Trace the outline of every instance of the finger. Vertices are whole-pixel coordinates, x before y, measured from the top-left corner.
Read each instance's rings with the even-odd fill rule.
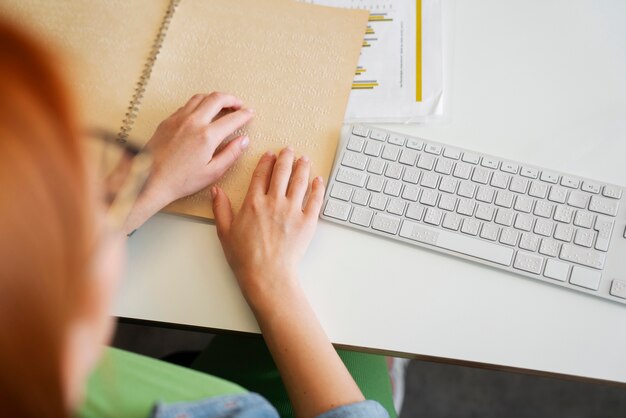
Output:
[[[195,109],[193,113],[197,113],[199,118],[206,123],[208,123],[216,117],[222,109],[227,108],[242,106],[243,102],[234,96],[229,94],[214,92],[204,97]]]
[[[280,153],[274,166],[270,183],[268,194],[276,196],[285,196],[293,167],[294,155],[293,149],[290,147],[286,147]]]
[[[254,113],[252,109],[245,108],[225,115],[211,123],[207,131],[210,132],[208,139],[210,146],[214,149],[226,138],[244,125],[252,118]]]
[[[287,197],[296,201],[302,207],[303,200],[307,190],[310,170],[310,161],[306,156],[302,156],[296,163],[288,186]]]
[[[260,194],[265,195],[268,191],[274,165],[277,157],[271,151],[267,151],[260,159],[253,173],[248,192],[248,195]]]
[[[325,188],[323,184],[322,178],[318,176],[313,180],[312,185],[312,189],[305,207],[304,210],[305,215],[310,218],[315,219],[318,217],[322,206]]]
[[[204,99],[206,96],[206,94],[195,94],[190,98],[184,106],[180,109],[179,110],[181,113],[188,114],[192,113],[197,107]]]
[[[228,197],[221,188],[217,186],[213,186],[211,190],[213,211],[214,213],[217,231],[218,235],[221,239],[227,235],[233,220],[233,214],[230,201]]]
[[[213,182],[214,181],[222,177],[225,172],[233,165],[242,154],[249,144],[249,138],[246,136],[241,136],[234,139],[230,142],[226,146],[213,156],[206,168],[208,171]]]

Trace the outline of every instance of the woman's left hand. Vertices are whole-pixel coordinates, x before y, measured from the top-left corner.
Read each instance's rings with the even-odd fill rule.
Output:
[[[248,145],[249,139],[245,136],[236,137],[216,153],[216,151],[222,142],[245,124],[250,121],[254,113],[251,109],[244,108],[241,100],[229,94],[214,92],[210,94],[196,94],[188,102],[160,124],[146,146],[152,153],[154,160],[151,176],[128,219],[125,228],[127,233],[137,228],[151,216],[173,201],[201,190],[217,181],[236,161]]]

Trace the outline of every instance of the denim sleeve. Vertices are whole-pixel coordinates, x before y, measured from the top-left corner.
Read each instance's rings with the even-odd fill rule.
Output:
[[[239,395],[230,395],[214,397],[199,401],[189,402],[182,402],[169,404],[157,403],[152,413],[151,418],[279,418],[277,411],[269,402],[259,395],[254,393]]]
[[[317,418],[390,418],[387,410],[383,408],[381,404],[375,401],[369,400],[359,402],[342,406],[328,411],[318,416]]]

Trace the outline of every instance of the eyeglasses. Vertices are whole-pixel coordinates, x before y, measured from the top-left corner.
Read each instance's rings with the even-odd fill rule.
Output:
[[[98,180],[102,186],[101,198],[112,226],[121,230],[127,218],[149,176],[152,163],[152,157],[149,152],[141,147],[136,141],[119,139],[117,134],[101,129],[92,129],[87,132],[89,139],[87,148],[91,164],[95,164],[94,168]]]

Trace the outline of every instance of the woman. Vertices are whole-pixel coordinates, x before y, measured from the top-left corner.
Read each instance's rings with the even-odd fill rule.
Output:
[[[2,195],[0,211],[0,415],[15,417],[57,417],[73,415],[84,399],[86,380],[102,354],[102,346],[110,340],[114,321],[107,315],[123,264],[125,237],[168,203],[213,184],[247,147],[249,139],[240,136],[217,150],[223,140],[254,117],[238,98],[225,94],[196,95],[159,126],[147,145],[154,160],[147,184],[138,195],[132,193],[142,176],[134,170],[138,157],[127,148],[119,155],[130,155],[128,166],[120,159],[108,177],[100,177],[92,168],[101,166],[85,145],[101,140],[83,138],[73,117],[66,91],[49,56],[23,34],[0,23],[0,187]],[[325,187],[318,177],[312,182],[308,199],[310,161],[302,156],[294,163],[294,151],[287,147],[277,157],[269,152],[260,159],[241,210],[235,216],[225,192],[215,185],[211,189],[218,236],[244,295],[256,317],[285,386],[296,416],[388,416],[378,402],[367,401],[327,338],[297,282],[297,265],[314,233]],[[242,416],[276,416],[276,410],[254,394],[170,405],[158,404],[152,416],[241,416],[223,412],[236,403]]]

